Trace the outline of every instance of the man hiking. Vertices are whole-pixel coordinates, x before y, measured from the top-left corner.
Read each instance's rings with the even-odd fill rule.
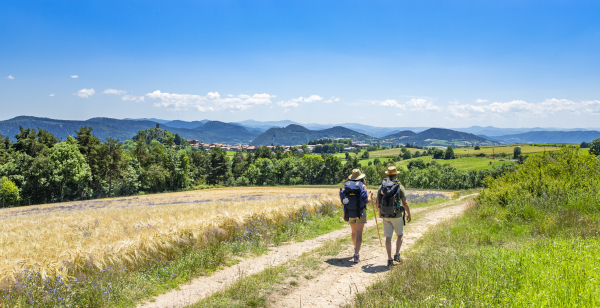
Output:
[[[377,206],[379,214],[383,221],[384,232],[386,249],[388,257],[387,265],[390,267],[394,265],[393,261],[401,262],[400,253],[400,249],[402,244],[403,230],[406,217],[406,222],[411,222],[411,217],[410,210],[407,202],[405,189],[397,179],[396,179],[398,172],[395,166],[390,166],[385,173],[388,177],[383,179],[382,184],[378,189],[377,198]],[[395,253],[393,259],[391,253],[392,239],[394,231],[397,236]]]
[[[352,173],[344,183],[344,189],[340,188],[340,198],[344,207],[344,220],[350,224],[352,232],[352,239],[354,246],[354,251],[353,262],[358,263],[360,260],[359,254],[362,242],[362,235],[364,226],[367,222],[366,212],[366,208],[372,197],[367,194],[367,187],[364,173],[363,175],[359,169],[353,169]]]

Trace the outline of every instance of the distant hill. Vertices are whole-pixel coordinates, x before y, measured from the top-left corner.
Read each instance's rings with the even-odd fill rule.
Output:
[[[15,142],[14,136],[19,133],[19,126],[26,128],[41,128],[47,130],[55,135],[56,137],[65,139],[68,135],[75,136],[75,130],[79,130],[80,126],[92,126],[94,129],[93,133],[103,140],[106,138],[110,137],[122,140],[131,138],[134,134],[129,133],[112,125],[99,122],[81,121],[59,120],[26,116],[21,116],[0,122],[0,134],[10,137]]]
[[[124,118],[123,120],[143,121],[149,121],[164,124],[171,121],[172,120],[167,120],[152,118]]]
[[[493,137],[507,143],[580,143],[584,141],[589,142],[593,141],[595,139],[600,138],[600,131],[533,131],[535,132],[530,132],[518,134],[508,135]]]
[[[406,131],[402,131],[380,138],[383,139],[402,139],[414,136],[417,134],[415,132],[408,130],[404,130]]]
[[[481,145],[490,145],[498,143],[472,134],[448,129],[435,128],[431,128],[417,134],[411,131],[405,131],[383,137],[382,140],[387,142],[404,144],[408,143],[420,146],[460,146],[476,144]]]
[[[201,126],[210,121],[211,120],[193,121],[189,121],[191,122],[178,120],[172,120],[174,121],[170,121],[163,123],[166,125],[170,127],[180,128],[193,129],[197,128]]]
[[[472,126],[467,128],[454,128],[453,130],[470,133],[481,136],[483,135],[493,137],[508,135],[523,134],[521,133],[544,131],[561,131],[565,132],[580,131],[588,131],[595,130],[597,129],[573,128],[568,129],[562,128],[557,128],[549,127],[543,128],[539,127],[527,128],[499,128],[491,126],[482,127],[480,126]]]
[[[375,138],[369,136],[343,127],[337,126],[332,128],[321,130],[311,130],[299,125],[292,124],[284,128],[272,128],[260,135],[249,144],[256,146],[263,145],[295,145],[317,139],[328,138],[332,139],[339,138],[346,138],[355,141],[369,142]]]
[[[139,130],[152,128],[156,126],[156,122],[145,120],[124,120],[108,118],[93,118],[88,120],[82,121],[58,120],[56,119],[22,116],[3,121],[0,121],[0,134],[8,136],[14,141],[14,137],[19,131],[19,125],[25,128],[41,128],[53,133],[56,137],[65,139],[68,135],[75,136],[75,130],[77,130],[82,126],[89,126],[93,128],[93,134],[103,140],[110,137],[122,140],[132,139]],[[171,127],[167,125],[161,124],[161,128],[177,134],[186,139],[195,139],[209,143],[222,143],[237,144],[241,143],[246,144],[259,135],[259,133],[249,131],[242,127],[232,124],[214,121],[210,121],[194,129]]]
[[[259,133],[252,131],[250,131],[243,127],[238,125],[217,121],[209,121],[194,130],[198,130],[196,131],[210,132],[221,136],[235,139],[244,140],[250,141],[259,136]]]

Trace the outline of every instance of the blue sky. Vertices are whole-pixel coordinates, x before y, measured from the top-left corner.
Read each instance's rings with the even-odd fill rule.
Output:
[[[0,120],[22,115],[69,119],[85,119],[99,116],[119,118],[155,117],[164,119],[237,121],[251,119],[264,121],[289,119],[303,123],[358,123],[380,126],[415,126],[464,127],[474,125],[506,127],[600,127],[600,1],[391,1],[304,1],[4,1],[0,5]]]

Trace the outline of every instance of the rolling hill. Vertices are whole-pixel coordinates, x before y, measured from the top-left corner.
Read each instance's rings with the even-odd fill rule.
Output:
[[[68,135],[75,136],[75,130],[78,130],[82,126],[92,126],[94,129],[93,133],[103,140],[106,138],[110,137],[122,140],[129,139],[134,135],[122,129],[120,129],[112,125],[100,122],[82,121],[58,120],[46,118],[42,118],[27,116],[21,116],[0,122],[0,134],[10,137],[15,142],[14,135],[19,134],[19,126],[26,128],[41,128],[53,133],[56,137],[65,139]],[[149,128],[148,126],[144,126],[144,128]]]
[[[338,138],[346,138],[351,139],[355,142],[371,142],[374,138],[369,136],[343,127],[337,126],[332,128],[321,130],[311,130],[299,125],[292,124],[284,128],[272,128],[260,135],[249,144],[256,146],[261,145],[295,145],[317,139],[325,138],[329,138],[333,139]]]
[[[166,125],[170,127],[180,128],[193,129],[197,128],[210,121],[211,120],[193,121],[189,121],[191,122],[178,120],[172,120],[174,121],[170,121],[163,123]]]
[[[497,144],[499,143],[471,134],[447,129],[435,128],[431,128],[416,134],[411,131],[406,131],[383,137],[382,141],[393,143],[400,143],[404,144],[408,143],[420,146],[460,146],[476,144],[481,145],[488,145]]]
[[[4,121],[0,121],[0,135],[9,136],[14,142],[14,137],[19,131],[19,126],[26,128],[41,128],[49,131],[59,138],[65,138],[70,135],[75,137],[75,130],[77,130],[82,126],[89,126],[93,128],[93,133],[102,140],[109,137],[124,140],[131,139],[139,130],[151,128],[156,126],[156,122],[145,120],[124,120],[108,118],[94,118],[83,121],[59,120],[55,119],[24,116],[20,116]],[[173,133],[177,133],[184,138],[189,139],[195,139],[209,143],[226,143],[235,144],[242,143],[246,144],[260,134],[258,132],[250,131],[238,125],[214,121],[210,121],[194,129],[171,127],[167,125],[161,124],[161,128],[169,131]]]

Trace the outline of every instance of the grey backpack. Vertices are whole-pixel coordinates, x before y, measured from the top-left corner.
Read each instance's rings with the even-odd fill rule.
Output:
[[[400,183],[397,179],[392,180],[386,177],[382,182],[381,190],[380,209],[381,217],[390,218],[401,217],[398,215],[403,215],[404,211],[404,207],[400,205]]]

